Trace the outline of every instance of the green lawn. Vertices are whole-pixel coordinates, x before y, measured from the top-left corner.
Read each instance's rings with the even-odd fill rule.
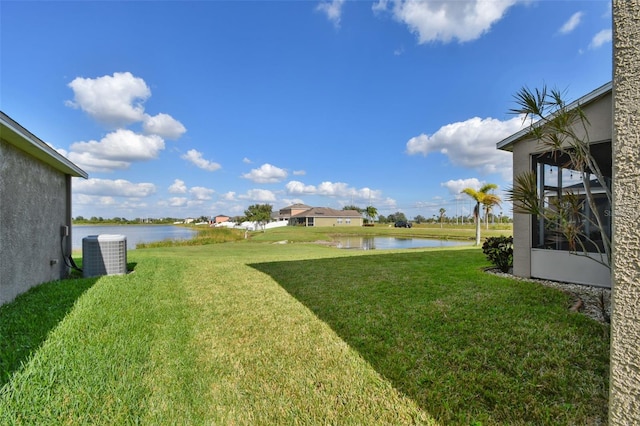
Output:
[[[91,280],[78,279],[46,284],[0,309],[0,374],[0,424],[312,424],[592,424],[606,420],[608,369],[608,327],[567,310],[569,299],[556,290],[486,274],[481,269],[488,265],[479,249],[382,251],[370,252],[343,250],[306,243],[269,244],[269,231],[251,240],[213,245],[135,250],[128,252],[134,273]],[[42,318],[52,311],[49,321],[21,320],[28,313]]]

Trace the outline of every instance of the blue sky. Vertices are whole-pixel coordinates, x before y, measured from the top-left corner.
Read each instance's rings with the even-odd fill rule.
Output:
[[[249,205],[268,203],[276,210],[296,202],[340,209],[345,205],[375,206],[380,214],[403,212],[410,218],[420,215],[431,218],[443,206],[449,215],[470,212],[470,202],[458,192],[488,182],[499,184],[500,194],[511,185],[511,154],[497,151],[495,144],[521,128],[522,121],[507,111],[515,106],[513,95],[523,86],[534,88],[546,84],[566,91],[567,100],[574,100],[612,79],[611,6],[609,1],[315,1],[200,1],[74,2],[0,1],[0,109],[89,173],[89,180],[73,179],[73,215],[112,217],[189,217],[242,214]],[[510,216],[510,206],[504,203],[502,213]]]

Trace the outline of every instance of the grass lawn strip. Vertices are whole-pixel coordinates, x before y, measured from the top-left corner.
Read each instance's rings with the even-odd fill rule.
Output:
[[[524,424],[571,423],[578,417],[588,422],[606,412],[608,346],[606,327],[585,317],[567,312],[567,297],[559,292],[529,283],[521,283],[506,279],[497,280],[481,271],[484,261],[477,250],[379,254],[374,256],[253,264],[258,269],[269,274],[293,295],[310,308],[398,389],[410,396],[426,411],[445,423],[466,424],[473,422]]]
[[[138,264],[133,275],[100,278],[82,296],[23,367],[15,370],[0,392],[0,424],[16,423],[279,424],[434,424],[433,417],[444,424],[592,424],[606,419],[608,340],[606,326],[567,310],[567,297],[557,290],[482,273],[485,262],[480,250],[412,250],[389,252],[344,251],[312,244],[277,244],[245,241],[196,247],[173,247],[131,251],[129,258]]]
[[[62,321],[23,369],[19,370],[3,389],[0,401],[0,424],[17,422],[32,424],[75,423],[120,424],[143,420],[155,422],[192,419],[193,407],[199,408],[199,404],[191,404],[191,395],[198,392],[193,352],[188,346],[191,329],[187,321],[187,305],[181,285],[180,266],[163,260],[161,265],[150,259],[138,265],[136,273],[125,276],[102,277],[87,293],[78,300],[72,312]]]
[[[194,271],[188,282],[198,283],[192,287],[193,301],[201,315],[200,340],[203,366],[213,378],[211,385],[211,419],[215,423],[238,422],[242,424],[313,424],[317,423],[342,424],[429,424],[428,416],[410,400],[402,396],[326,325],[267,276],[247,266],[242,262],[225,261],[217,263],[210,262]]]

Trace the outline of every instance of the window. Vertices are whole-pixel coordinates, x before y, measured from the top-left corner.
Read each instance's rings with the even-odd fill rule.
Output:
[[[533,166],[537,176],[538,192],[542,205],[554,213],[545,219],[539,216],[534,217],[532,246],[536,248],[583,251],[582,246],[591,252],[601,252],[604,247],[598,223],[599,218],[608,238],[611,239],[611,209],[604,185],[611,190],[611,142],[592,145],[591,152],[603,174],[605,182],[600,182],[594,174],[587,171],[584,180],[581,172],[571,169],[568,156],[553,152],[533,156]],[[588,200],[585,182],[592,196],[592,205]]]
[[[343,220],[342,218],[338,218],[337,220],[337,224],[342,224]]]

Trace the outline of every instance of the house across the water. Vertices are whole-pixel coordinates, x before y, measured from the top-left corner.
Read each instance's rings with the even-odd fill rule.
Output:
[[[317,226],[363,226],[363,218],[361,213],[355,210],[340,210],[324,207],[313,207],[302,204],[295,204],[279,210],[278,220],[289,220],[289,225],[294,226],[304,226],[308,227]]]

